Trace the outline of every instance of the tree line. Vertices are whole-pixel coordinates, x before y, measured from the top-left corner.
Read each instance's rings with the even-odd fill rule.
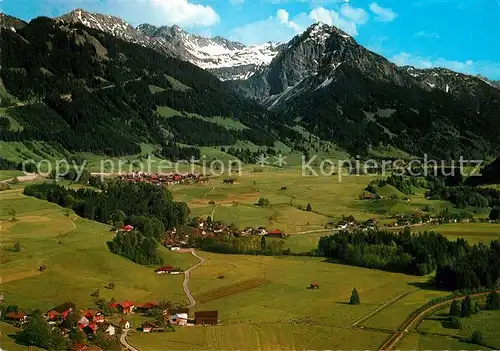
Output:
[[[489,246],[483,244],[470,246],[465,239],[450,241],[440,234],[432,232],[412,234],[408,227],[403,232],[395,233],[375,229],[366,232],[361,230],[353,232],[342,231],[336,235],[324,236],[319,241],[316,253],[329,259],[352,265],[416,275],[426,275],[436,271],[436,284],[440,287],[453,290],[460,289],[469,289],[481,287],[492,287],[499,283],[500,273],[500,241],[492,241]]]
[[[52,183],[33,184],[25,187],[23,194],[56,203],[63,207],[71,208],[82,217],[120,227],[125,224],[129,224],[135,227],[134,231],[116,235],[114,239],[108,243],[109,249],[113,252],[124,256],[140,264],[153,264],[162,263],[162,259],[157,250],[158,246],[165,234],[165,228],[169,229],[185,223],[190,211],[185,203],[174,201],[171,194],[166,188],[147,183],[135,183],[118,180],[112,180],[102,184],[100,192],[93,189],[85,188],[74,190]]]

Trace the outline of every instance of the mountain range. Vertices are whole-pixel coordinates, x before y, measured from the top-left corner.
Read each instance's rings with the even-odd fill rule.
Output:
[[[117,17],[89,13],[79,9],[55,19],[39,18],[27,23],[5,15],[1,17],[2,27],[11,29],[2,33],[2,39],[11,51],[2,50],[2,79],[8,93],[24,103],[33,101],[56,112],[73,132],[86,127],[87,122],[98,129],[114,126],[118,128],[116,140],[159,142],[171,140],[196,146],[211,145],[229,145],[238,139],[272,147],[276,141],[285,142],[292,150],[303,144],[304,135],[298,132],[298,128],[322,140],[334,143],[351,154],[365,154],[387,155],[388,150],[397,150],[399,154],[420,156],[424,153],[444,158],[495,156],[500,140],[500,130],[496,114],[500,109],[500,91],[489,80],[439,68],[425,69],[398,66],[358,44],[351,36],[337,28],[319,23],[313,25],[287,43],[267,43],[260,46],[248,46],[219,37],[207,38],[186,32],[177,26],[160,27],[144,24],[135,28]],[[84,103],[91,101],[103,107],[109,100],[121,112],[125,106],[132,109],[124,120],[118,121],[110,106],[97,113],[107,115],[99,120],[85,116],[89,109]],[[199,137],[190,136],[189,126],[211,130],[210,135],[225,135],[224,140],[201,141]],[[219,115],[242,123],[246,127],[241,130],[223,128],[213,121]],[[94,136],[88,135],[84,148],[77,137],[72,145],[57,138],[69,150],[86,150]],[[158,117],[158,107],[167,107],[174,111],[175,118],[163,119]],[[137,93],[134,89],[144,89],[148,85],[154,91]],[[26,139],[35,137],[24,129],[21,133]],[[99,147],[94,152],[101,152],[107,148],[102,142]],[[202,117],[193,122],[192,113]],[[139,135],[124,135],[125,130]],[[31,53],[24,57],[19,50]],[[76,62],[67,62],[71,56]]]

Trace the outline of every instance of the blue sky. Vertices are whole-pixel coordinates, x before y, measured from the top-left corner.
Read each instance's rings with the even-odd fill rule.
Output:
[[[500,79],[500,0],[4,0],[0,0],[0,11],[27,20],[40,15],[58,16],[76,8],[82,8],[89,11],[115,15],[121,17],[133,25],[148,23],[159,25],[177,24],[187,30],[210,36],[219,35],[248,44],[258,44],[267,41],[287,41],[313,23],[319,21],[339,27],[353,36],[359,43],[399,64],[410,64],[422,68],[440,66],[471,74],[481,74],[492,79]]]

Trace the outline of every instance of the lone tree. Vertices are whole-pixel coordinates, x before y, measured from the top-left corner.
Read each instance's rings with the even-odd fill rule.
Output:
[[[486,308],[492,310],[500,310],[500,294],[496,292],[491,292],[487,297]]]
[[[310,203],[308,203],[306,207],[306,211],[310,212],[311,210],[312,212],[312,207]]]
[[[459,304],[457,300],[454,300],[451,305],[449,313],[450,316],[455,317],[460,317],[461,315],[461,309]]]
[[[10,208],[8,212],[8,213],[11,217],[11,221],[16,221],[17,219],[17,211],[15,209],[11,208]]]
[[[461,316],[464,317],[470,317],[473,312],[473,308],[472,301],[469,295],[468,295],[462,300],[461,307]]]
[[[495,221],[499,220],[500,218],[500,207],[496,206],[497,207],[493,207],[489,215],[489,219]]]
[[[359,295],[356,289],[357,288],[353,288],[350,299],[349,304],[354,305],[360,304],[360,300]]]
[[[471,340],[473,344],[484,346],[485,344],[484,338],[481,332],[482,331],[477,330],[473,332]]]
[[[266,206],[270,204],[270,201],[266,198],[261,197],[261,199],[260,197],[257,204],[260,206]]]

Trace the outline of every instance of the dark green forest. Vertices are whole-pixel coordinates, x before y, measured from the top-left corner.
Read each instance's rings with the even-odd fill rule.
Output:
[[[255,102],[238,96],[209,73],[189,63],[164,56],[151,49],[123,41],[105,33],[79,25],[62,24],[45,17],[38,17],[16,32],[1,31],[2,50],[1,54],[2,66],[1,77],[6,89],[14,96],[29,104],[9,107],[9,114],[23,126],[23,130],[11,130],[6,126],[0,127],[0,140],[14,141],[42,140],[58,144],[71,152],[86,151],[113,156],[140,153],[139,143],[144,142],[163,144],[172,141],[200,146],[233,143],[237,140],[249,140],[260,145],[271,145],[278,139],[301,139],[300,135],[282,124],[282,116],[268,111]],[[195,113],[205,116],[224,116],[241,121],[251,129],[241,131],[229,131],[217,124],[179,116],[170,119],[160,116],[156,111],[156,106],[168,106],[177,110]],[[178,90],[167,77],[172,77],[190,88],[186,90]],[[162,87],[163,91],[155,93],[151,92],[150,85]]]
[[[82,217],[118,226],[125,224],[130,224],[135,227],[134,231],[127,233],[118,233],[108,245],[109,249],[113,252],[124,256],[139,264],[162,264],[163,260],[158,251],[158,246],[165,234],[165,228],[169,229],[185,223],[190,211],[185,203],[173,201],[171,193],[167,189],[148,183],[134,183],[116,180],[103,183],[100,192],[89,188],[74,190],[52,183],[47,183],[27,185],[24,190],[25,195],[55,203],[63,207],[71,208]]]
[[[321,238],[318,244],[317,253],[331,260],[357,266],[416,275],[426,275],[436,271],[436,286],[452,290],[469,289],[484,287],[488,288],[496,286],[500,277],[500,240],[492,241],[489,245],[483,244],[470,246],[464,238],[451,241],[440,234],[431,232],[418,233],[412,234],[409,229],[399,233],[395,233],[379,230],[347,232],[341,232],[336,235],[325,236]]]

